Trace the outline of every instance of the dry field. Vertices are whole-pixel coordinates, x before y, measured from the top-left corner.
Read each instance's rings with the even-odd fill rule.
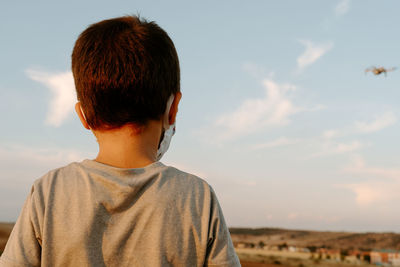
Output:
[[[243,266],[274,266],[288,267],[292,266],[297,267],[326,267],[345,266],[349,267],[354,266],[376,266],[368,264],[364,261],[357,260],[356,258],[346,257],[344,261],[332,258],[326,259],[310,252],[314,249],[322,247],[329,249],[340,251],[348,251],[355,250],[366,251],[380,249],[400,250],[400,234],[394,233],[360,233],[338,232],[326,232],[312,231],[292,230],[272,228],[259,228],[255,229],[245,228],[231,228],[230,230],[233,242],[237,245],[236,251],[241,261]],[[301,248],[309,248],[308,252],[292,252],[288,251],[288,247]],[[253,265],[256,263],[269,265]],[[277,249],[284,246],[286,249]]]

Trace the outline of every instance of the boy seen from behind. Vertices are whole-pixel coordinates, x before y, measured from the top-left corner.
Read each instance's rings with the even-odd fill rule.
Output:
[[[78,99],[76,111],[84,127],[92,131],[100,145],[96,159],[76,162],[49,172],[34,183],[0,260],[0,266],[227,266],[240,266],[220,207],[213,189],[203,179],[162,164],[159,160],[168,148],[172,136],[175,130],[175,121],[181,96],[179,62],[174,45],[166,32],[153,22],[148,22],[133,15],[99,22],[90,26],[79,37],[72,52],[72,67]]]

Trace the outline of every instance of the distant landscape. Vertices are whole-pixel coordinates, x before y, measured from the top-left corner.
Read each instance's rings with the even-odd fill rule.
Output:
[[[362,251],[371,250],[381,250],[385,249],[396,250],[400,250],[400,234],[396,233],[363,233],[341,232],[332,232],[328,231],[324,232],[318,231],[293,230],[274,228],[258,228],[254,229],[248,228],[230,228],[230,230],[233,242],[238,243],[244,243],[258,245],[263,243],[266,246],[284,246],[284,245],[296,247],[321,247],[330,249],[353,250],[357,249]]]
[[[243,266],[251,267],[252,266],[294,266],[298,267],[313,266],[318,266],[322,267],[329,266],[374,266],[378,265],[393,266],[400,266],[400,234],[394,233],[363,233],[319,231],[293,230],[274,228],[259,228],[255,229],[245,228],[231,228],[230,231],[235,247]]]
[[[274,228],[230,228],[231,236],[237,253],[244,267],[286,267],[293,266],[298,267],[315,266],[324,267],[345,266],[349,267],[356,266],[374,266],[378,265],[395,266],[400,266],[400,234],[394,233],[361,233],[299,230],[294,230]],[[0,223],[0,253],[3,251],[14,223]]]

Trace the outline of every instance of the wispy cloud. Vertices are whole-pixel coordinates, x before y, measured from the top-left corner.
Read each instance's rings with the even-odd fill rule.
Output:
[[[290,120],[290,116],[302,110],[296,107],[292,102],[289,95],[291,91],[295,90],[295,86],[291,84],[279,84],[269,79],[263,80],[263,85],[265,89],[265,94],[262,98],[249,99],[245,100],[236,110],[219,116],[214,123],[214,128],[218,130],[218,136],[220,140],[226,140],[236,138],[248,134],[270,127],[282,126],[288,124]]]
[[[300,44],[301,43],[305,46],[305,50],[297,59],[298,70],[301,71],[308,66],[314,63],[325,54],[334,47],[332,42],[329,42],[320,44],[316,44],[308,40],[300,40]]]
[[[386,178],[400,181],[400,169],[388,168],[377,167],[373,167],[367,166],[367,165],[362,157],[358,156],[353,158],[352,162],[349,166],[345,168],[345,171],[354,174],[358,174],[369,177],[377,177],[381,180],[382,178]]]
[[[397,119],[395,115],[391,112],[387,112],[383,114],[376,116],[375,117],[372,121],[368,122],[356,122],[356,128],[359,132],[364,133],[369,133],[378,131],[383,129],[396,123]]]
[[[341,16],[345,14],[349,11],[350,7],[350,0],[341,0],[336,6],[334,11],[337,16]]]
[[[324,131],[322,135],[324,139],[331,139],[336,137],[340,135],[340,134],[339,130],[335,130],[332,129]]]
[[[258,144],[252,146],[252,149],[256,150],[270,148],[284,146],[295,144],[300,142],[302,140],[298,139],[292,139],[285,137],[281,137],[279,138],[269,142]]]
[[[338,154],[352,152],[359,149],[363,147],[363,145],[361,142],[357,141],[352,141],[354,142],[346,143],[341,143],[337,144],[333,147],[332,152],[334,154]]]
[[[246,72],[248,73],[255,78],[258,79],[262,80],[264,77],[268,77],[269,79],[273,79],[275,75],[275,73],[273,72],[269,72],[264,68],[263,67],[258,65],[251,62],[247,62],[242,65],[242,69]]]
[[[52,95],[46,119],[46,123],[53,126],[57,127],[61,125],[65,120],[73,111],[76,100],[76,96],[73,78],[72,74],[70,71],[59,73],[51,73],[29,69],[26,72],[29,78],[33,80],[41,83],[47,87],[50,91]]]
[[[389,200],[390,198],[388,194],[388,188],[390,192],[391,191],[389,186],[382,183],[372,182],[363,182],[365,183],[352,184],[346,185],[342,187],[352,190],[355,195],[355,200],[358,205],[363,206],[367,206],[374,203]]]
[[[369,134],[380,131],[390,126],[395,124],[397,122],[397,118],[394,113],[389,111],[382,114],[378,114],[373,116],[371,120],[367,121],[357,121],[351,126],[345,127],[342,129],[332,129],[326,130],[322,133],[322,137],[326,140],[343,137],[353,135],[365,134]]]
[[[352,152],[354,152],[361,149],[367,145],[365,144],[364,144],[357,140],[346,143],[339,143],[330,141],[322,140],[320,151],[311,155],[311,158],[326,156],[333,155],[344,154]]]
[[[400,196],[398,193],[398,189],[400,186],[400,169],[376,167],[369,167],[359,155],[352,160],[351,165],[344,169],[345,172],[355,176],[359,176],[364,177],[365,181],[340,186],[351,190],[355,195],[356,203],[362,206],[367,206],[372,204],[393,201],[400,201]]]

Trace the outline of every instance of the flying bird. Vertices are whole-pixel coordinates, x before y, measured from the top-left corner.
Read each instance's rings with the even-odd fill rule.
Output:
[[[383,67],[378,67],[378,68],[374,66],[370,68],[366,68],[365,73],[370,71],[375,75],[379,75],[383,73],[384,73],[386,77],[387,73],[387,72],[392,71],[393,71],[397,68],[394,67],[389,69],[387,69]]]

